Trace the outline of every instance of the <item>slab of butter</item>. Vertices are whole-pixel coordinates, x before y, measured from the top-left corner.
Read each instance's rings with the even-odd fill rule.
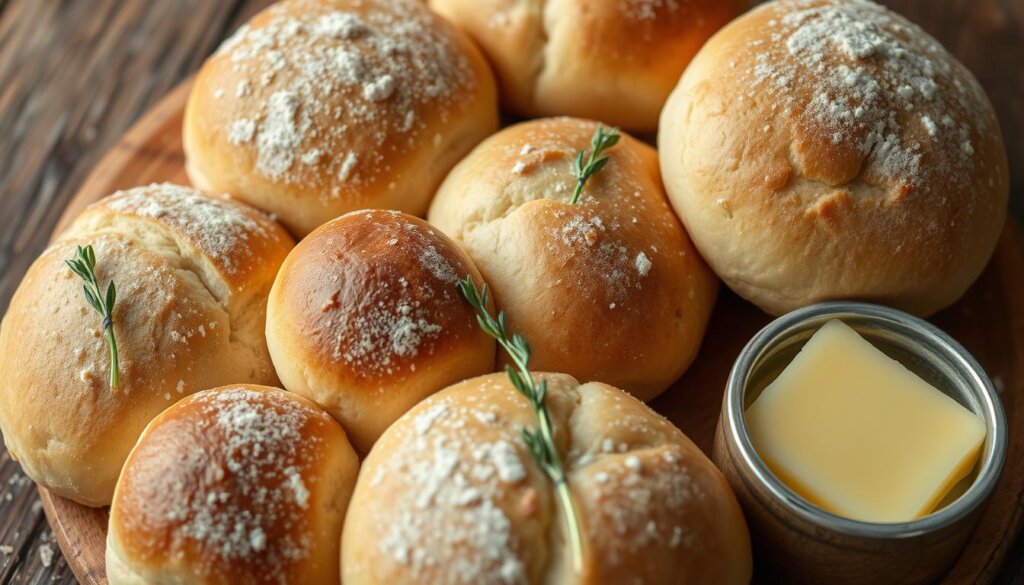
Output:
[[[955,484],[972,471],[987,433],[983,420],[873,346],[843,322],[833,319],[818,330],[779,377],[767,387],[746,412],[746,421],[753,445],[770,469],[793,490],[829,512],[856,520],[881,523],[907,521],[929,514]]]

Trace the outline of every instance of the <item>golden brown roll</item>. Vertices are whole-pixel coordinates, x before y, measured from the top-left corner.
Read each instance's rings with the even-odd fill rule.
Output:
[[[497,128],[497,100],[492,74],[480,53],[463,34],[415,0],[285,0],[263,11],[227,41],[199,72],[185,112],[184,141],[189,176],[195,186],[213,192],[227,192],[276,215],[297,237],[329,220],[355,208],[393,208],[422,216],[434,191],[449,169],[477,143]]]
[[[594,119],[642,132],[655,131],[660,110],[685,68],[701,46],[712,34],[751,5],[748,0],[429,0],[430,6],[465,30],[476,41],[496,70],[504,106],[523,116],[567,115]]]
[[[198,390],[233,382],[278,383],[263,337],[266,299],[276,271],[294,243],[284,230],[256,210],[225,198],[211,200],[188,188],[164,184],[121,191],[89,207],[33,264],[14,295],[0,330],[0,424],[7,448],[33,480],[55,493],[90,506],[109,505],[120,468],[147,423],[173,402]],[[64,262],[74,257],[77,245],[94,247],[97,279],[104,290],[111,279],[118,287],[112,322],[120,360],[120,388],[109,388],[110,360],[101,317],[86,301],[82,281]]]
[[[129,456],[119,480],[110,515],[106,554],[107,572],[111,585],[238,584],[340,584],[340,545],[345,514],[360,464],[342,429],[323,409],[292,393],[264,386],[234,385],[203,391],[174,404],[152,421]]]
[[[350,213],[322,226],[304,239],[285,260],[270,295],[266,335],[273,361],[285,387],[318,403],[343,424],[357,450],[366,454],[383,431],[408,409],[427,396],[455,382],[493,370],[496,344],[477,327],[473,308],[461,298],[456,286],[457,279],[471,275],[479,288],[483,283],[478,270],[459,246],[427,222],[400,212],[375,210]]]
[[[920,28],[877,4],[861,0],[785,0],[766,4],[733,22],[706,44],[689,68],[663,110],[659,138],[662,174],[673,204],[705,258],[730,287],[768,312],[778,314],[821,300],[850,298],[885,303],[923,316],[955,302],[983,270],[1003,228],[1008,198],[1008,166],[995,114],[981,87],[968,70]]]
[[[464,245],[494,291],[496,305],[507,313],[511,331],[523,333],[534,349],[533,365],[539,369],[564,372],[584,380],[601,381],[624,389],[645,400],[653,398],[681,376],[696,355],[716,296],[717,280],[699,257],[664,197],[655,150],[627,136],[608,152],[608,165],[589,181],[578,204],[569,203],[574,186],[573,159],[578,150],[588,148],[596,125],[588,121],[561,118],[529,122],[511,127],[486,140],[453,170],[439,191],[429,213],[429,220]]]
[[[583,575],[573,576],[563,518],[550,482],[523,442],[521,428],[537,426],[533,410],[502,373],[472,379],[451,387],[423,401],[386,431],[364,462],[345,525],[346,538],[342,547],[343,580],[347,585],[436,583],[477,585],[519,583],[541,584],[674,583],[747,584],[751,576],[751,551],[745,522],[734,496],[720,472],[681,431],[641,403],[618,389],[599,383],[580,384],[568,375],[544,374],[550,386],[547,401],[557,445],[583,526],[585,559]]]

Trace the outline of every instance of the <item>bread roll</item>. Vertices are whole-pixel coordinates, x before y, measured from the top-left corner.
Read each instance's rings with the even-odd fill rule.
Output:
[[[424,400],[388,429],[365,460],[346,521],[345,535],[342,554],[345,585],[438,583],[483,585],[517,583],[548,584],[665,583],[747,584],[752,574],[749,536],[737,502],[721,473],[677,428],[626,393],[598,382],[582,385],[567,375],[543,374],[550,386],[547,401],[557,444],[582,523],[585,553],[584,572],[574,577],[563,517],[550,482],[523,442],[521,430],[538,424],[529,403],[515,391],[503,372],[468,380]]]
[[[322,226],[303,240],[286,259],[272,290],[268,307],[267,338],[272,358],[285,387],[318,403],[342,423],[357,449],[364,454],[391,423],[423,398],[455,382],[493,370],[496,344],[477,327],[473,308],[460,296],[455,282],[469,274],[480,288],[484,284],[478,271],[459,246],[423,220],[395,211],[364,211],[347,214]]]
[[[280,226],[253,209],[227,199],[208,199],[190,189],[164,184],[142,187],[114,194],[91,206],[34,262],[15,293],[0,329],[0,422],[7,448],[33,480],[52,492],[90,506],[109,505],[120,468],[147,423],[173,402],[198,390],[232,382],[277,383],[263,335],[267,295],[277,269],[294,243]],[[95,250],[97,279],[103,289],[113,280],[118,292],[113,314],[113,328],[120,358],[120,388],[109,388],[110,358],[100,315],[86,302],[82,280],[65,265],[78,247],[92,244]]]
[[[467,38],[416,0],[285,0],[263,11],[227,41],[199,72],[187,106],[184,124],[184,142],[189,176],[195,186],[214,192],[227,192],[276,215],[298,237],[346,211],[367,208],[394,208],[422,216],[434,191],[449,169],[477,143],[497,128],[497,99],[492,75],[482,56]]]
[[[981,87],[969,71],[920,28],[877,4],[861,0],[784,0],[766,4],[732,23],[706,44],[687,71],[662,112],[659,140],[662,173],[673,204],[705,258],[730,287],[771,314],[780,314],[811,303],[831,299],[856,299],[884,303],[923,316],[955,302],[983,270],[1003,228],[1008,198],[1008,166],[995,114]]]
[[[106,555],[110,585],[239,584],[340,584],[340,547],[344,518],[360,464],[341,427],[326,412],[302,398],[279,389],[259,386],[235,385],[203,391],[178,402],[152,421],[132,451],[118,482],[110,516]]]
[[[696,252],[664,197],[655,150],[627,136],[607,153],[610,162],[588,182],[578,205],[569,203],[574,186],[573,159],[578,151],[589,147],[596,125],[588,121],[561,118],[529,122],[506,129],[484,142],[456,167],[443,184],[429,212],[429,220],[465,246],[494,291],[496,305],[507,313],[510,331],[523,333],[534,349],[534,368],[568,373],[580,379],[600,381],[620,387],[645,400],[656,396],[682,375],[697,353],[717,293],[717,281]]]
[[[594,119],[642,132],[653,132],[657,126],[659,112],[676,82],[701,45],[717,30],[749,6],[751,0],[471,0],[430,0],[429,5],[463,29],[477,42],[495,68],[505,107],[523,116],[568,115]]]

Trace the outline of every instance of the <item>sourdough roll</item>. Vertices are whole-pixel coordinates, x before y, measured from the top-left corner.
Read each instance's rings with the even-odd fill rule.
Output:
[[[642,132],[654,132],[660,110],[688,63],[708,37],[752,4],[747,0],[429,0],[430,6],[465,30],[476,41],[495,69],[504,106],[523,116],[569,115],[594,119]]]
[[[342,545],[343,580],[346,585],[440,583],[455,585],[644,583],[649,585],[682,583],[747,584],[751,576],[751,551],[745,520],[724,477],[684,434],[642,403],[618,389],[599,383],[580,384],[565,374],[537,374],[548,380],[547,400],[556,443],[581,520],[585,554],[583,573],[574,576],[563,516],[550,479],[542,472],[522,438],[522,428],[535,428],[538,422],[528,402],[514,389],[504,372],[468,380],[438,393],[416,406],[386,431],[364,462],[345,525],[346,538]]]
[[[324,411],[307,400],[280,389],[250,385],[231,385],[200,392],[173,405],[152,421],[129,456],[119,480],[110,515],[106,554],[107,573],[111,585],[164,584],[297,584],[340,585],[340,547],[345,514],[360,464],[341,427]]]
[[[993,251],[1005,220],[1008,194],[1008,165],[995,113],[974,76],[922,29],[881,6],[865,0],[782,0],[765,4],[732,23],[707,43],[689,67],[663,110],[658,141],[663,175],[670,199],[704,257],[731,288],[769,313],[779,314],[825,299],[859,299],[891,305],[924,316],[954,303],[982,271]]]
[[[285,388],[310,399],[327,409],[345,428],[357,449],[365,454],[384,430],[418,401],[451,384],[493,370],[496,344],[476,324],[474,309],[459,295],[457,281],[469,274],[478,288],[484,283],[469,257],[458,245],[425,221],[396,211],[355,211],[325,224],[304,239],[286,259],[269,296],[267,338],[271,356]]]
[[[90,506],[109,505],[120,469],[147,422],[175,401],[198,390],[232,382],[277,383],[264,338],[266,300],[277,269],[294,243],[283,229],[256,210],[225,198],[211,199],[187,188],[164,184],[121,191],[91,206],[33,263],[15,293],[0,329],[0,423],[6,446],[31,478],[52,492]],[[118,288],[112,323],[120,360],[120,387],[109,388],[110,358],[101,316],[87,303],[82,280],[64,262],[75,257],[76,247],[89,245],[95,250],[97,279],[103,291],[111,280]]]
[[[627,136],[607,152],[608,163],[589,180],[577,205],[570,202],[575,183],[573,160],[578,151],[589,148],[596,123],[560,117],[512,126],[485,141],[454,169],[439,191],[429,213],[429,220],[465,246],[493,290],[497,307],[507,313],[510,331],[524,334],[534,350],[533,367],[612,384],[646,400],[656,396],[682,375],[697,353],[716,296],[717,280],[699,257],[664,197],[655,150]]]
[[[283,0],[260,13],[233,36],[201,68],[188,102],[183,126],[188,175],[195,186],[213,192],[227,192],[275,215],[298,237],[306,234],[321,224],[348,211],[366,208],[393,208],[422,216],[445,173],[475,145],[497,128],[497,100],[492,74],[482,56],[467,38],[417,0]]]

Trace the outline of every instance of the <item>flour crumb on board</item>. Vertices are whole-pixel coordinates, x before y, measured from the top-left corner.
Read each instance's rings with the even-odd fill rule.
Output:
[[[55,551],[49,543],[43,543],[38,547],[38,552],[41,564],[47,568],[52,566],[55,555]]]

